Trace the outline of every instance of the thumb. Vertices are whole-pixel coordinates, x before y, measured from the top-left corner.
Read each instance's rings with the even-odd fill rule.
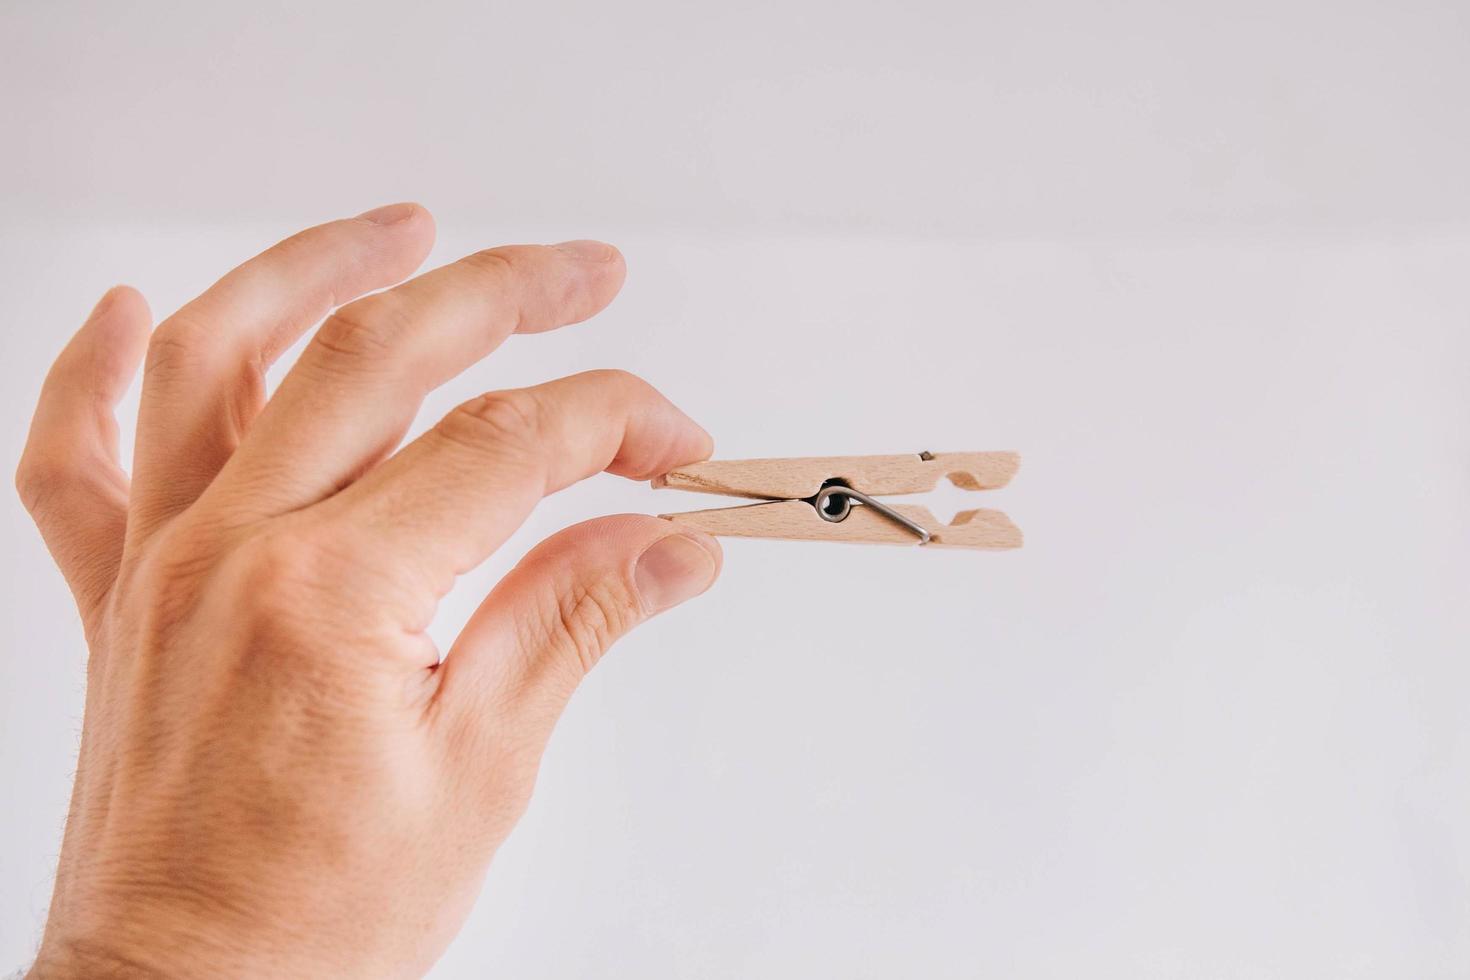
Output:
[[[479,759],[493,759],[498,752],[483,753],[487,737],[500,752],[511,746],[538,757],[556,721],[578,683],[616,640],[647,618],[703,593],[720,573],[721,549],[712,536],[677,528],[669,522],[640,514],[597,519],[565,529],[537,546],[497,586],[473,616],[446,656],[437,697],[456,734]]]

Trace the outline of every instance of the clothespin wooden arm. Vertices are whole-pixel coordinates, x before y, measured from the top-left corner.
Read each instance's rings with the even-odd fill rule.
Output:
[[[969,453],[930,453],[878,456],[828,457],[705,461],[678,468],[653,480],[651,486],[761,499],[799,499],[813,496],[828,482],[835,479],[871,495],[919,493],[934,489],[941,477],[948,477],[957,487],[970,490],[995,489],[1006,485],[1018,470],[1020,458],[1015,452],[973,452]]]
[[[813,507],[801,500],[780,500],[742,506],[660,515],[669,521],[715,535],[796,540],[905,545],[919,544],[913,534],[870,509],[856,506],[840,524],[823,520]],[[953,547],[987,550],[1006,550],[1022,547],[1023,533],[1002,511],[983,509],[961,512],[948,526],[940,522],[926,506],[898,504],[892,507],[927,530],[931,536],[925,547]]]

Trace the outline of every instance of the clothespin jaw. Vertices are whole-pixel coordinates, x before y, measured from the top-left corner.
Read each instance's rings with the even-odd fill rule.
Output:
[[[983,549],[1010,549],[1022,546],[1022,532],[1001,511],[981,509],[962,512],[948,525],[942,524],[926,506],[907,504],[888,505],[871,498],[880,495],[930,492],[945,476],[960,489],[983,490],[1006,486],[1019,467],[1019,455],[1013,452],[927,453],[905,455],[708,461],[679,468],[652,480],[652,486],[751,498],[764,501],[743,506],[661,515],[666,519],[718,535],[813,540],[906,544]]]

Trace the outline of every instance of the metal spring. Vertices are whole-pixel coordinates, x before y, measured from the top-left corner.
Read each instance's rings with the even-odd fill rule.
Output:
[[[854,500],[865,506],[870,507],[883,516],[913,533],[921,545],[930,543],[931,533],[921,525],[875,499],[844,484],[832,483],[822,488],[810,501],[823,520],[839,524],[850,515]]]

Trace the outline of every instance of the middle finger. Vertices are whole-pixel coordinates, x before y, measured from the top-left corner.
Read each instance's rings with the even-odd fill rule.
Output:
[[[389,290],[349,304],[329,318],[303,352],[210,492],[224,495],[238,518],[262,518],[306,506],[334,493],[386,456],[402,439],[427,393],[493,351],[509,334],[540,332],[586,319],[608,305],[625,278],[622,256],[611,246],[594,242],[574,242],[556,246],[509,246],[479,252]]]

